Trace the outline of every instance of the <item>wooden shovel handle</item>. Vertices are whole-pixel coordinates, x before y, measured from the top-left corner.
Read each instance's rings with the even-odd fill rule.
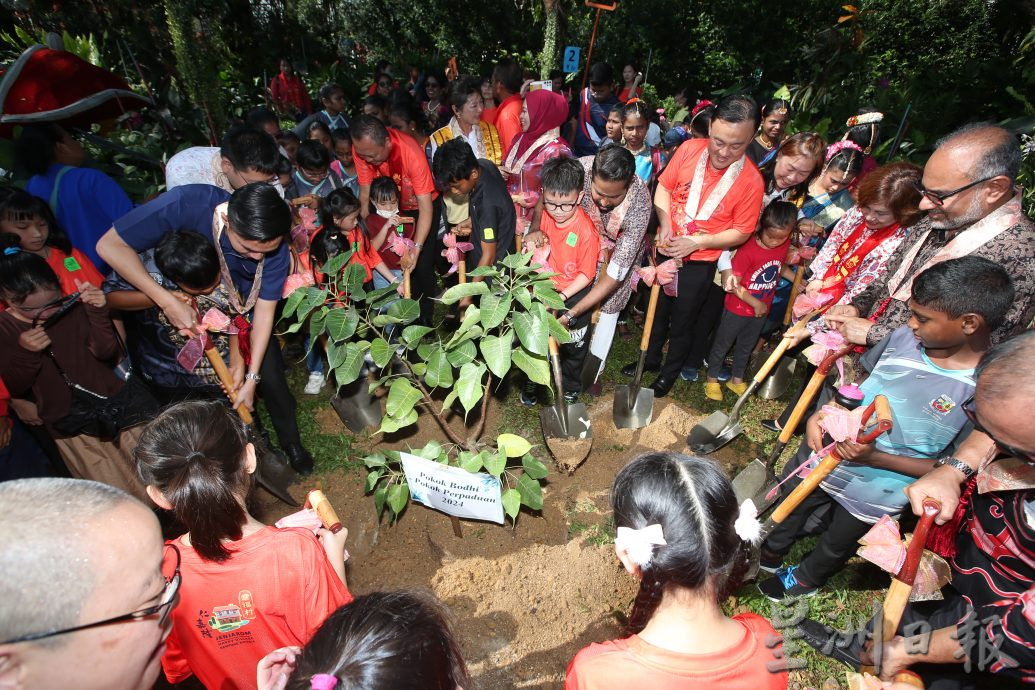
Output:
[[[779,442],[785,445],[789,442],[794,432],[829,372],[838,359],[848,353],[851,348],[844,349],[830,353],[821,363],[810,379],[805,389],[793,409],[788,422],[784,425],[778,438]]]
[[[606,271],[606,268],[610,257],[608,251],[604,249],[603,256],[603,260],[600,267],[599,267],[594,286],[601,280]],[[593,312],[591,319],[591,323],[594,325],[598,323],[603,303],[607,300],[601,299],[597,304]]]
[[[790,514],[840,463],[841,459],[837,454],[832,452],[823,459],[818,466],[814,469],[800,482],[786,499],[776,508],[771,517],[771,521],[778,524],[784,521]]]
[[[660,284],[655,282],[651,289],[647,312],[645,316],[643,333],[641,338],[640,347],[640,352],[645,352],[648,348],[653,326],[658,301],[660,292]]]
[[[231,402],[236,402],[234,392],[233,381],[229,371],[219,351],[214,346],[209,348],[205,349],[205,354],[219,379],[226,391]],[[237,412],[246,425],[250,425],[254,422],[250,411],[243,404],[237,408]]]
[[[460,284],[464,284],[467,282],[466,267],[466,258],[460,258],[458,265],[458,276]]]
[[[923,504],[923,513],[918,522],[908,547],[902,568],[892,581],[885,599],[882,611],[882,640],[887,641],[893,639],[897,631],[910,596],[926,543],[927,537],[935,518],[941,510],[941,503],[928,497]]]
[[[403,279],[404,299],[411,299],[411,279],[410,270],[405,270],[403,274]]]
[[[554,357],[559,357],[559,346],[555,338],[551,335],[548,339],[549,356]]]
[[[893,421],[890,406],[885,396],[878,394],[863,415],[862,423],[864,427],[875,412],[878,420],[876,424],[872,427],[864,434],[856,439],[859,444],[868,444],[873,442],[878,436],[889,431],[893,428]]]
[[[805,270],[804,266],[799,264],[795,272],[795,276],[793,280],[789,297],[783,320],[783,325],[786,326],[790,324],[793,313],[793,307],[797,297],[799,288],[802,281]]]
[[[775,366],[779,360],[791,345],[791,339],[787,338],[782,338],[776,348],[755,375],[754,379],[756,383],[761,384],[762,382]]]

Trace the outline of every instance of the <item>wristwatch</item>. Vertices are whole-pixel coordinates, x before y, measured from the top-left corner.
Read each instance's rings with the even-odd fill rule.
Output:
[[[574,328],[577,317],[569,310],[562,314],[561,318],[568,317],[568,322],[566,326],[569,330]]]
[[[261,375],[257,373],[246,373],[244,378],[248,381],[255,381],[255,383],[259,383],[261,380]]]
[[[975,473],[974,469],[964,462],[953,456],[946,456],[938,459],[934,462],[934,467],[946,466],[944,465],[950,466],[959,471],[964,475],[964,481],[969,480],[971,476]]]

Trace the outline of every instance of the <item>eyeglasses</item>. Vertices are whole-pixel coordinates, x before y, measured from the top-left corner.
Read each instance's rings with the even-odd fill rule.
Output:
[[[578,204],[578,202],[564,203],[557,203],[545,200],[544,201],[544,206],[548,209],[555,210],[564,213],[573,210]]]
[[[942,206],[945,200],[977,185],[991,180],[999,175],[995,175],[972,182],[957,189],[947,192],[936,192],[926,189],[922,183],[918,181],[913,182],[913,186],[916,191],[929,201],[936,206]]]
[[[974,398],[970,398],[962,407],[963,412],[973,425],[974,429],[988,436],[996,445],[1003,454],[1022,460],[1029,462],[1035,462],[1035,455],[1030,452],[1021,450],[997,440],[979,421],[976,414],[976,409]]]
[[[157,615],[159,627],[164,626],[175,602],[181,582],[180,565],[180,554],[176,546],[169,543],[166,547],[175,553],[175,568],[171,577],[166,577],[166,584],[158,604],[154,606],[96,622],[59,630],[31,634],[4,641],[0,644],[10,644],[24,642],[35,641],[73,632],[129,621],[135,621]]]

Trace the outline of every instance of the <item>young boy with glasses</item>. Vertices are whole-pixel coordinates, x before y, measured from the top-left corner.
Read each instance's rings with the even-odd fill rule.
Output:
[[[585,169],[577,159],[565,157],[549,159],[543,166],[541,178],[544,211],[540,228],[549,246],[549,253],[546,258],[546,270],[555,274],[552,279],[553,285],[565,302],[565,311],[557,316],[568,315],[567,324],[571,337],[569,342],[560,345],[562,381],[567,402],[573,403],[581,391],[580,377],[587,349],[584,338],[592,309],[574,318],[567,310],[583,299],[592,287],[596,274],[600,249],[600,237],[593,222],[580,204],[584,195]],[[537,403],[537,387],[531,383],[523,390],[521,400],[527,407]]]
[[[845,460],[761,545],[760,567],[776,576],[757,585],[764,595],[777,602],[787,596],[811,596],[855,554],[858,540],[884,515],[895,517],[909,504],[903,489],[938,465],[960,463],[951,455],[972,428],[964,404],[975,395],[975,367],[990,344],[990,334],[1002,322],[1014,299],[1013,281],[1003,267],[983,257],[968,256],[938,263],[915,277],[908,305],[911,312],[909,321],[867,352],[860,361],[863,370],[870,372],[861,385],[866,406],[877,394],[885,395],[890,404],[895,428],[868,445],[847,441],[836,444],[837,453]],[[782,561],[798,538],[807,518],[818,510],[829,510],[823,521],[825,529],[816,547],[796,566],[782,567]],[[820,451],[827,443],[818,425],[819,412],[809,420],[801,452]]]

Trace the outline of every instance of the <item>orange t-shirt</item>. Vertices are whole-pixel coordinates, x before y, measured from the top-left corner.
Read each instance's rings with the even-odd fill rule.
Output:
[[[576,214],[572,223],[561,229],[547,211],[542,214],[541,229],[551,245],[547,263],[548,269],[556,274],[552,279],[555,289],[562,292],[572,283],[579,274],[587,276],[591,282],[595,279],[599,255],[600,237],[593,222],[581,206],[576,206]]]
[[[180,551],[182,580],[179,603],[172,612],[173,627],[161,662],[170,683],[179,683],[193,674],[208,688],[256,688],[256,664],[265,655],[278,648],[291,645],[303,646],[333,611],[352,600],[352,596],[333,570],[322,547],[311,531],[266,527],[232,544],[233,556],[223,563],[204,561],[195,550],[178,539],[173,542]]]
[[[98,288],[103,284],[104,279],[89,258],[77,249],[73,248],[71,255],[66,254],[57,248],[49,247],[49,253],[46,260],[59,279],[62,291],[66,296],[78,291],[75,281],[87,282]]]
[[[375,167],[360,158],[353,146],[353,154],[359,186],[369,186],[377,176],[389,176],[394,180],[400,191],[400,210],[413,211],[418,209],[417,195],[430,194],[433,200],[438,196],[424,150],[416,142],[413,138],[394,129],[388,129],[388,135],[391,146],[389,157],[382,163]]]
[[[496,113],[495,125],[498,131],[505,160],[515,137],[522,132],[521,115],[523,107],[523,102],[521,96],[516,94],[508,97],[499,106]]]
[[[720,652],[700,654],[684,654],[662,649],[646,642],[636,635],[624,639],[592,644],[579,652],[568,666],[564,690],[604,690],[632,688],[649,688],[656,690],[785,690],[789,684],[787,670],[768,671],[767,662],[778,668],[782,658],[777,656],[779,645],[771,649],[766,646],[766,637],[776,633],[769,621],[756,614],[746,613],[732,617],[745,628],[743,637],[734,647]]]
[[[698,234],[717,234],[726,230],[735,229],[746,235],[754,232],[761,211],[764,188],[762,177],[757,168],[750,160],[745,160],[743,169],[708,220],[697,221]],[[708,139],[691,139],[680,145],[659,178],[659,183],[672,194],[669,211],[673,229],[686,229],[685,208],[696,166],[700,157],[707,149]],[[709,163],[705,169],[705,178],[699,203],[699,210],[707,201],[711,192],[721,179],[726,170],[715,170]],[[682,258],[697,261],[716,261],[723,249],[702,249]]]

